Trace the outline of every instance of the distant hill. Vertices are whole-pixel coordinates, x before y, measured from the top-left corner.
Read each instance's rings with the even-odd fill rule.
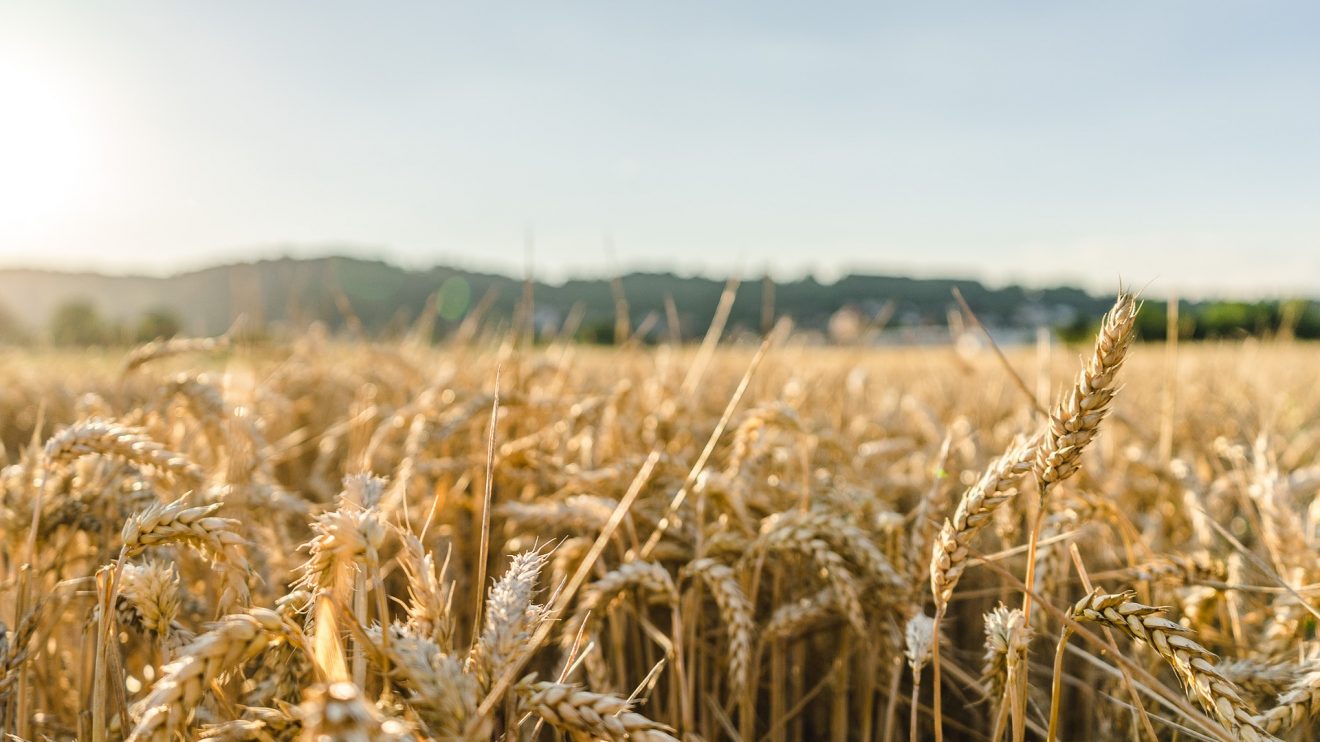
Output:
[[[377,261],[340,257],[310,259],[279,259],[219,266],[165,277],[119,276],[22,269],[0,270],[0,313],[35,337],[42,338],[57,308],[75,301],[89,302],[107,323],[130,325],[147,312],[164,308],[178,317],[186,334],[216,334],[224,331],[240,313],[266,326],[300,329],[315,321],[342,329],[350,313],[372,335],[400,331],[413,324],[435,296],[437,336],[453,330],[472,309],[485,300],[487,321],[509,323],[527,289],[523,281],[506,276],[440,267],[413,271]],[[743,280],[730,316],[730,327],[756,331],[762,329],[766,290],[772,290],[774,315],[790,315],[805,330],[826,330],[840,312],[865,325],[880,319],[893,328],[943,327],[954,307],[950,289],[957,287],[986,324],[1007,330],[1071,326],[1098,317],[1112,300],[1069,287],[1030,289],[1017,286],[990,288],[974,280],[912,278],[851,274],[831,284],[808,278],[775,284],[756,278]],[[709,324],[724,286],[723,281],[661,273],[630,273],[619,280],[633,329],[647,322],[652,337],[668,336],[666,298],[672,297],[684,338],[697,337]],[[615,319],[616,302],[610,280],[570,280],[561,284],[535,283],[531,286],[535,321],[542,331],[554,331],[579,307],[579,337],[610,340]]]
[[[438,267],[418,272],[375,261],[340,257],[281,259],[219,266],[167,277],[118,276],[23,269],[0,270],[0,305],[29,331],[40,332],[59,306],[78,300],[89,301],[106,320],[129,323],[149,310],[168,307],[181,319],[186,332],[200,334],[222,333],[240,312],[262,322],[298,326],[319,320],[337,328],[346,321],[335,297],[343,295],[367,331],[376,332],[415,320],[433,294],[439,293],[440,325],[453,324],[491,292],[488,317],[510,318],[525,290],[523,281],[505,276]],[[810,277],[773,286],[774,313],[791,315],[804,328],[823,328],[831,315],[846,306],[872,316],[888,304],[887,312],[900,324],[943,324],[952,302],[950,288],[957,286],[987,321],[1002,325],[1034,325],[1044,317],[1070,319],[1074,313],[1102,311],[1107,302],[1070,287],[1031,292],[1016,286],[990,290],[977,281],[852,275],[826,285]],[[665,329],[665,297],[672,297],[686,336],[702,332],[715,311],[724,282],[664,273],[632,273],[622,277],[621,284],[634,328],[653,312],[657,327]],[[533,283],[532,294],[539,325],[555,325],[580,304],[584,329],[614,323],[616,306],[610,280],[570,280],[561,284]],[[766,282],[750,278],[742,283],[730,319],[732,325],[760,329]]]

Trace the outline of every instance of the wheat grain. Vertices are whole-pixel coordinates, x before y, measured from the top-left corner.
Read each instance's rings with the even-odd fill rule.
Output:
[[[685,574],[700,578],[713,594],[728,635],[729,691],[735,695],[741,692],[745,686],[750,668],[754,625],[752,607],[737,580],[731,568],[712,559],[706,558],[692,561],[684,569]]]

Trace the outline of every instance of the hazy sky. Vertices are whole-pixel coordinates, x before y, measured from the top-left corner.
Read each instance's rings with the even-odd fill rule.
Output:
[[[340,250],[416,265],[444,262],[522,273],[529,232],[534,272],[550,278],[636,267],[787,276],[873,270],[1115,286],[1120,276],[1153,290],[1320,293],[1320,5],[1310,2],[1006,3],[815,3],[627,1],[591,3],[101,2],[0,1],[0,263],[164,272],[231,259]]]

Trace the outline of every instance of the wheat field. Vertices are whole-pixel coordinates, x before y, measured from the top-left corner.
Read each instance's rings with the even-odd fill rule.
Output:
[[[1133,343],[1134,299],[1121,294],[1092,346],[1008,349],[1006,361],[970,343],[919,349],[812,348],[779,331],[759,347],[589,347],[494,336],[445,345],[337,340],[315,331],[287,341],[174,340],[124,352],[7,352],[0,360],[0,727],[13,740],[666,740],[1320,739],[1320,383],[1320,347],[1282,340],[1166,345]]]

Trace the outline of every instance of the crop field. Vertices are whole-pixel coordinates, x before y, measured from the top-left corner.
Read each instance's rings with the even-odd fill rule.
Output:
[[[907,740],[1317,740],[1320,729],[1320,346],[1283,339],[1173,345],[1133,341],[1137,301],[1121,294],[1092,343],[995,350],[972,342],[925,348],[815,348],[780,330],[759,346],[586,346],[494,336],[447,345],[338,340],[313,332],[285,341],[173,340],[120,351],[6,351],[0,361],[0,730],[14,740]]]

